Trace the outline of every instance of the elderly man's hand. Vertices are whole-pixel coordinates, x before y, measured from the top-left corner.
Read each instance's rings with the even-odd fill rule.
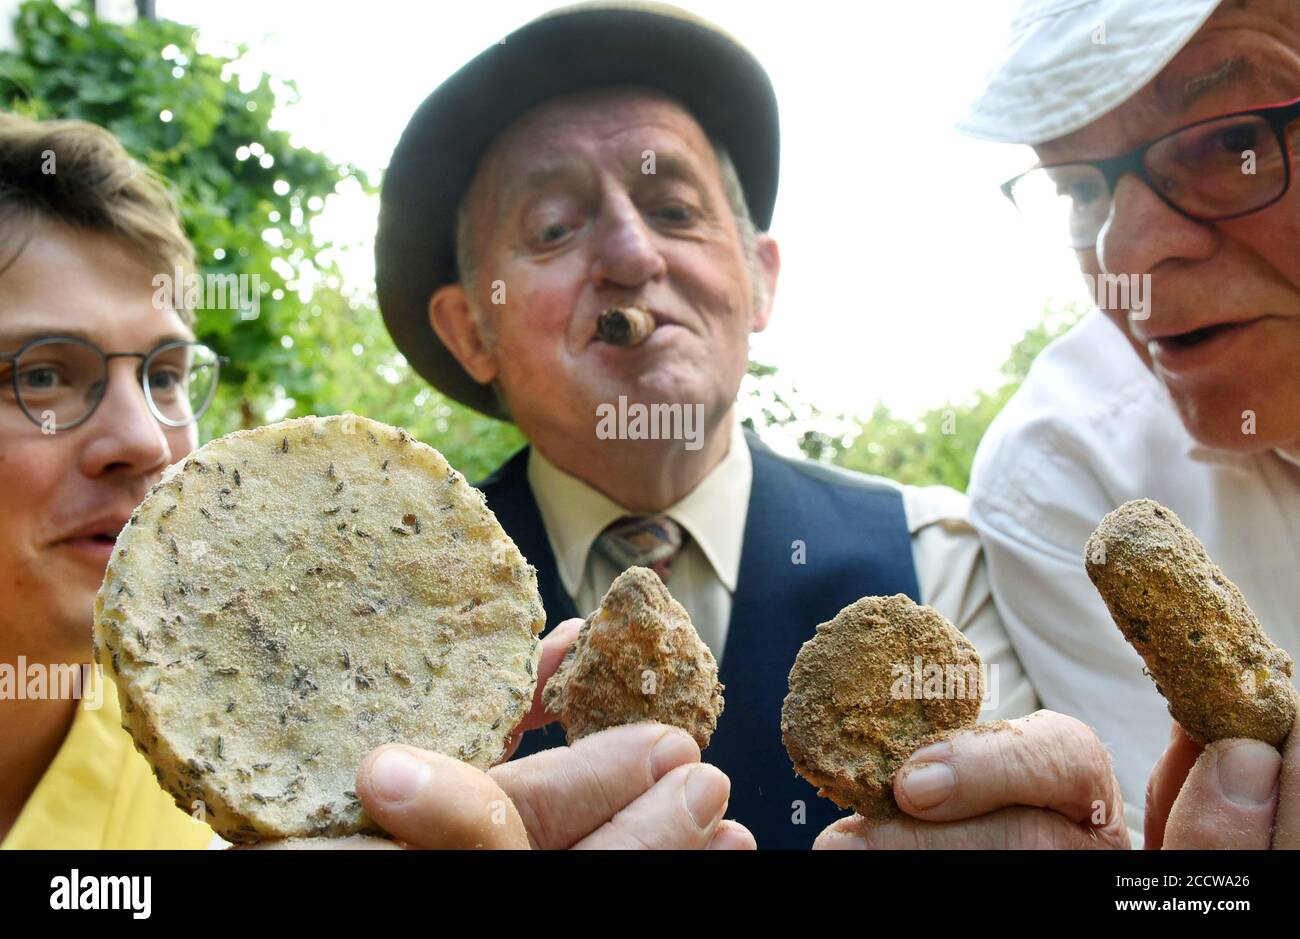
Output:
[[[1169,746],[1154,768],[1148,784],[1144,842],[1149,849],[1300,849],[1300,735],[1292,731],[1281,754],[1273,747],[1260,741],[1241,739],[1220,740],[1207,746],[1198,745],[1175,721]]]
[[[356,791],[370,817],[398,841],[414,848],[596,848],[753,849],[754,838],[741,824],[722,819],[730,793],[730,780],[717,768],[700,762],[699,747],[685,730],[647,723],[612,728],[577,741],[573,746],[554,748],[482,771],[447,756],[400,744],[384,745],[368,754],[358,772]],[[506,755],[513,754],[523,733],[550,721],[542,705],[542,690],[577,634],[583,620],[573,618],[559,625],[543,641],[538,683],[532,708],[516,730]],[[357,837],[346,839],[304,839],[267,843],[265,847],[320,848],[387,848],[396,844],[381,838]]]
[[[983,848],[987,849],[1098,848],[1129,848],[1119,784],[1112,770],[1109,755],[1092,730],[1074,718],[1050,711],[1039,711],[1027,717],[992,727],[963,731],[945,742],[918,750],[894,777],[894,795],[905,817],[877,824],[856,816],[840,820],[823,831],[813,847],[824,849]]]
[[[584,738],[570,747],[551,749],[492,769],[486,774],[448,757],[399,745],[380,748],[367,758],[358,777],[358,793],[367,812],[391,835],[414,848],[753,848],[755,839],[740,824],[721,820],[729,794],[730,781],[719,769],[699,762],[699,749],[684,731],[655,723],[612,728]]]

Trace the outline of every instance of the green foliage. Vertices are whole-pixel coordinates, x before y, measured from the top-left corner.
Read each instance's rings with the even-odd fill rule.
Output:
[[[170,22],[143,21],[126,26],[98,22],[86,3],[66,9],[52,0],[24,0],[15,24],[16,52],[0,54],[0,106],[34,117],[87,119],[111,130],[133,155],[170,182],[205,273],[259,275],[263,288],[258,319],[243,320],[235,309],[199,309],[198,334],[230,359],[217,400],[201,428],[205,438],[287,416],[353,412],[401,426],[438,449],[471,479],[484,476],[524,442],[517,429],[459,406],[426,385],[397,352],[374,305],[345,295],[337,269],[321,259],[329,246],[312,235],[311,224],[342,181],[353,177],[371,194],[376,185],[358,169],[297,145],[270,124],[274,111],[297,98],[295,85],[263,75],[243,91],[239,77],[243,47],[229,57],[198,50],[195,29]],[[807,457],[912,483],[942,483],[964,490],[976,446],[991,421],[1023,379],[1034,356],[1078,317],[1077,311],[1063,311],[1024,335],[1003,367],[1004,385],[905,422],[880,405],[867,421],[826,414],[779,384],[774,367],[752,362],[742,400],[749,426],[799,432],[799,446]]]
[[[834,463],[849,469],[886,476],[911,485],[944,484],[965,492],[976,449],[989,425],[1025,379],[1032,361],[1050,341],[1062,334],[1077,321],[1083,311],[1074,308],[1048,312],[1041,324],[1028,330],[1015,345],[1001,371],[1005,381],[997,390],[976,392],[962,402],[948,404],[925,413],[915,423],[899,419],[879,404],[870,418],[861,424],[859,433],[848,448],[831,454]],[[826,454],[804,448],[810,457],[826,459]]]
[[[413,373],[393,345],[378,313],[369,305],[346,299],[336,292],[319,292],[290,326],[287,334],[293,345],[282,352],[297,372],[296,384],[313,404],[314,413],[352,412],[402,426],[420,440],[438,448],[451,463],[473,481],[486,476],[525,442],[515,425],[489,419],[441,395]]]
[[[144,20],[126,26],[96,21],[88,3],[65,9],[51,0],[25,0],[15,23],[16,51],[0,53],[0,106],[32,117],[84,119],[106,127],[136,157],[170,183],[205,274],[258,275],[262,290],[257,319],[243,319],[237,309],[198,309],[198,334],[229,359],[216,402],[201,424],[204,439],[285,416],[352,411],[404,427],[439,449],[472,479],[495,466],[522,442],[517,430],[450,403],[413,374],[390,341],[376,308],[344,299],[336,267],[321,260],[327,244],[312,235],[311,224],[344,179],[356,179],[366,192],[375,192],[374,183],[358,169],[292,143],[287,132],[269,126],[275,109],[297,100],[294,83],[262,75],[249,87],[240,81],[241,47],[231,57],[198,51],[196,30],[173,22]]]
[[[0,103],[34,118],[76,118],[105,126],[135,156],[172,184],[203,270],[208,273],[258,275],[263,291],[258,319],[242,320],[237,310],[198,310],[198,333],[232,360],[215,417],[241,416],[236,426],[257,421],[278,384],[296,393],[287,357],[272,353],[297,301],[291,291],[301,278],[313,276],[315,252],[308,226],[342,175],[356,172],[316,153],[291,146],[286,132],[269,129],[268,122],[276,105],[277,88],[267,76],[244,93],[228,69],[232,60],[197,52],[195,30],[174,23],[143,21],[127,26],[99,22],[79,7],[66,12],[51,0],[31,0],[22,6],[14,28],[19,51],[0,57]],[[278,87],[292,101],[293,85],[281,83]]]

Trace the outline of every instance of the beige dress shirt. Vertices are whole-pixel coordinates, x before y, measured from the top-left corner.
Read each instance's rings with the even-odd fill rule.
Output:
[[[992,600],[979,541],[967,519],[965,497],[951,488],[900,486],[890,481],[878,480],[902,490],[922,602],[938,610],[968,636],[989,668],[990,691],[981,719],[992,720],[1022,716],[1038,709],[1037,697],[1017,659]],[[740,565],[752,477],[751,456],[739,421],[735,422],[726,456],[691,492],[665,512],[691,536],[666,581],[671,594],[687,609],[699,634],[721,665]],[[556,466],[535,447],[529,453],[528,478],[545,525],[562,584],[581,613],[593,611],[619,571],[591,547],[599,534],[612,522],[630,513],[604,495]]]

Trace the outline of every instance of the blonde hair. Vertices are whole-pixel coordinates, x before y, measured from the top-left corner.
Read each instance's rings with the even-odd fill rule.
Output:
[[[161,179],[131,157],[113,135],[100,126],[80,121],[36,121],[0,111],[0,247],[0,274],[17,259],[36,232],[37,222],[46,218],[74,228],[99,232],[118,239],[154,270],[171,276],[176,267],[186,271],[195,265],[194,249],[183,230],[177,207]],[[177,310],[189,325],[193,323],[193,311]]]

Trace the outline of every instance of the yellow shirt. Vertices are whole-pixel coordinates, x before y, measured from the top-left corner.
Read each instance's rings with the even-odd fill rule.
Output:
[[[160,788],[147,761],[136,751],[130,737],[121,727],[116,685],[110,678],[99,681],[103,694],[101,708],[89,709],[81,702],[62,746],[27,801],[0,849],[198,849],[207,847],[214,837],[213,830],[176,807],[171,796]]]

